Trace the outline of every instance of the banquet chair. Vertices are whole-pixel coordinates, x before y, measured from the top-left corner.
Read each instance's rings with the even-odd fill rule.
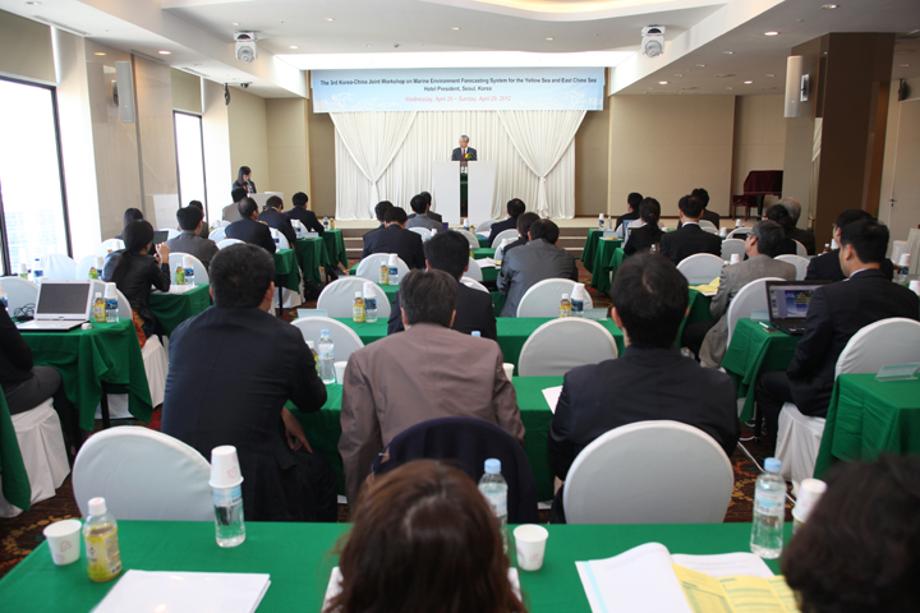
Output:
[[[518,362],[518,372],[520,376],[562,376],[575,367],[617,358],[618,352],[615,340],[608,330],[596,321],[579,318],[561,318],[552,320],[541,325],[527,338],[521,350]]]
[[[316,349],[323,329],[329,330],[334,345],[335,355],[335,361],[347,361],[352,353],[364,347],[364,343],[357,334],[345,324],[329,317],[308,317],[295,319],[291,324],[298,328],[303,336],[305,342],[309,341]]]
[[[721,259],[726,262],[730,262],[731,256],[736,254],[740,255],[743,261],[745,254],[745,241],[740,239],[732,238],[727,238],[722,241],[721,254]]]
[[[460,228],[453,230],[464,236],[467,240],[469,244],[471,249],[475,249],[479,248],[479,241],[475,234],[466,229]]]
[[[409,229],[410,231],[416,233],[421,237],[423,242],[426,242],[432,238],[436,232],[431,229],[423,227],[414,227]]]
[[[175,270],[180,265],[185,266],[186,262],[191,262],[194,273],[196,284],[205,284],[209,283],[209,276],[207,270],[202,261],[192,254],[177,252],[171,252],[169,256],[169,266],[171,270],[173,278],[175,277]]]
[[[808,253],[807,249],[803,243],[793,238],[796,248],[796,255],[803,257],[808,257]]]
[[[342,277],[325,286],[318,298],[316,308],[321,310],[325,310],[330,318],[350,318],[353,314],[354,297],[356,292],[363,292],[366,283],[370,283],[377,301],[378,319],[387,320],[391,314],[391,307],[388,296],[378,284],[362,278],[353,277]]]
[[[633,423],[608,431],[584,448],[574,460],[564,484],[563,499],[566,521],[570,524],[675,524],[720,523],[724,518],[733,490],[733,468],[723,449],[708,434],[693,426],[670,420],[654,420]]]
[[[98,255],[89,255],[82,258],[76,263],[74,280],[80,281],[89,279],[90,277],[89,273],[91,268],[96,268],[99,277],[101,278],[105,261],[105,257]]]
[[[565,293],[571,295],[575,286],[575,282],[568,279],[558,278],[551,278],[539,282],[530,287],[523,295],[517,309],[516,317],[558,317],[561,295]],[[593,301],[589,294],[584,305],[585,310],[593,308]]]
[[[851,337],[838,358],[835,369],[835,375],[861,373],[875,373],[884,366],[903,363],[920,362],[920,322],[904,318],[889,318],[875,322],[864,327]],[[825,418],[804,416],[794,403],[784,403],[779,416],[775,456],[782,461],[782,476],[796,484],[812,476],[825,426]]]
[[[209,234],[208,238],[218,244],[226,238],[226,226],[218,226],[212,230]],[[236,239],[229,239],[232,240],[238,240]]]
[[[213,521],[213,509],[209,484],[210,468],[208,461],[195,449],[179,440],[149,428],[136,426],[120,426],[93,434],[83,445],[77,455],[73,470],[73,492],[81,513],[85,517],[88,511],[88,501],[94,497],[104,497],[109,511],[120,520],[191,521]]]
[[[741,288],[730,302],[727,313],[727,337],[726,346],[730,345],[732,334],[739,320],[750,317],[753,313],[767,313],[768,309],[766,285],[766,281],[784,281],[777,277],[767,277],[749,282]]]
[[[678,263],[677,268],[687,280],[690,285],[702,284],[709,283],[720,276],[721,270],[724,265],[724,261],[721,257],[707,253],[697,253],[683,259]]]
[[[795,265],[796,271],[796,280],[804,280],[807,274],[807,269],[810,262],[809,258],[798,255],[784,254],[782,255],[776,256],[775,260],[782,261]]]
[[[714,234],[718,234],[719,230],[717,226],[712,222],[706,219],[700,219],[699,224],[700,228],[709,233]]]
[[[123,239],[111,238],[102,242],[96,250],[96,255],[102,256],[104,257],[110,253],[120,250],[124,250],[125,246]]]
[[[747,235],[751,233],[751,227],[742,226],[736,228],[732,230],[728,233],[726,238],[729,239],[736,238],[741,240],[745,239]]]
[[[517,440],[498,426],[480,418],[454,416],[434,419],[415,424],[394,437],[384,452],[377,457],[372,468],[373,475],[380,475],[416,459],[432,459],[445,461],[467,473],[473,480],[478,481],[482,475],[485,459],[494,458],[501,460],[501,472],[508,485],[507,513],[509,523],[538,522],[536,485],[528,459],[523,447]]]
[[[34,311],[38,296],[38,286],[33,282],[17,277],[0,277],[0,287],[6,295],[8,303],[8,309],[12,317],[15,316],[16,311],[25,307],[31,306]]]
[[[270,232],[272,238],[275,243],[278,250],[286,249],[290,249],[292,247],[289,242],[285,235],[278,230],[274,228],[269,228]]]
[[[483,275],[482,270],[477,260],[470,258],[468,262],[468,266],[467,270],[464,275],[479,282],[483,282]]]
[[[218,249],[223,249],[232,245],[241,244],[245,244],[245,242],[239,239],[229,238],[224,238],[216,242]]]
[[[364,258],[358,263],[354,277],[355,276],[370,280],[376,282],[379,278],[379,270],[381,265],[387,263],[390,254],[382,253],[375,253]],[[399,273],[399,278],[402,279],[409,273],[409,267],[401,258],[397,258],[397,266]]]
[[[463,276],[460,280],[461,283],[467,287],[482,291],[490,295],[490,292],[481,282],[467,276]]]
[[[32,409],[12,415],[11,419],[31,490],[30,502],[33,504],[54,497],[57,490],[70,472],[70,468],[61,423],[50,398]],[[15,517],[23,511],[4,499],[0,493],[0,517]]]
[[[50,254],[41,258],[43,273],[43,279],[51,281],[71,281],[78,280],[76,273],[76,263],[73,259],[66,255],[60,254]]]
[[[513,240],[511,241],[517,240],[520,236],[516,228],[512,228],[510,229],[504,230],[497,235],[493,240],[491,244],[491,248],[496,249],[503,239],[510,238]]]
[[[476,235],[483,235],[486,237],[488,237],[491,231],[491,227],[497,222],[497,220],[491,219],[482,222],[477,225],[476,230]]]

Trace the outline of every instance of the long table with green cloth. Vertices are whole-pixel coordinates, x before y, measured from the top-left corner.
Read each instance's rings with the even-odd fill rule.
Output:
[[[324,238],[315,237],[313,238],[300,238],[295,241],[294,249],[296,254],[297,261],[300,267],[305,282],[311,282],[317,285],[323,284],[323,277],[320,271],[320,266],[327,266],[326,244]]]
[[[0,392],[0,480],[2,480],[2,496],[10,503],[23,510],[27,510],[31,503],[31,488],[8,406],[4,393]]]
[[[836,461],[872,461],[883,453],[906,454],[920,454],[920,380],[878,381],[875,374],[843,374],[837,378],[833,395],[829,406],[824,430],[815,467],[815,477],[822,477],[828,468]]]
[[[26,331],[21,334],[32,351],[35,363],[55,367],[61,373],[65,395],[77,409],[80,428],[85,431],[92,431],[96,409],[103,394],[103,383],[117,393],[128,393],[128,408],[132,415],[143,422],[149,422],[152,412],[151,400],[142,356],[135,329],[131,320],[123,320],[112,324],[93,323],[88,331],[78,328],[64,332],[48,332]]]
[[[341,229],[328,229],[324,231],[322,238],[325,244],[325,255],[324,264],[334,269],[337,264],[341,264],[343,268],[347,269],[349,265],[346,247]]]
[[[542,389],[562,385],[562,377],[514,377],[512,381],[525,430],[525,449],[535,478],[540,501],[551,499],[553,495],[553,477],[547,454],[547,439],[552,413],[542,393]],[[338,384],[327,385],[327,400],[320,412],[304,413],[291,406],[292,411],[301,422],[315,452],[321,453],[329,461],[337,475],[339,492],[344,493],[344,481],[341,460],[338,454],[337,446],[341,434],[340,421],[342,402],[342,386]]]
[[[171,291],[167,293],[159,292],[153,292],[150,296],[150,308],[164,329],[168,337],[181,323],[207,309],[211,303],[209,288],[209,284],[200,284],[177,293],[175,286],[171,287]]]
[[[602,231],[595,229],[589,231],[582,257],[585,268],[592,273],[591,282],[592,287],[603,293],[607,293],[611,286],[611,275],[622,263],[624,255],[621,249],[622,241],[618,239],[604,239]]]
[[[294,249],[279,249],[274,254],[276,283],[279,287],[283,287],[296,292],[300,292],[300,281],[301,279],[297,255]]]
[[[472,249],[472,255],[473,259],[494,258],[496,250],[490,247],[479,247],[481,248]]]
[[[215,543],[212,522],[163,522],[119,521],[119,541],[124,569],[155,571],[269,573],[271,582],[257,611],[262,612],[291,611],[320,612],[331,569],[337,564],[336,547],[351,527],[345,523],[246,523],[247,540],[237,548],[221,549]],[[647,542],[660,542],[675,554],[716,554],[749,551],[750,523],[744,523],[682,525],[550,525],[543,567],[535,572],[520,571],[520,582],[525,604],[531,613],[579,613],[591,611],[574,562],[607,558]],[[84,560],[61,568],[54,566],[44,542],[0,581],[0,602],[9,612],[91,611],[117,582],[93,583],[87,578]],[[509,554],[512,564],[516,564],[512,534],[513,526],[509,526]],[[765,562],[775,572],[780,572],[777,559]],[[791,526],[786,525],[786,539],[791,536]]]
[[[769,327],[767,323],[748,319],[742,319],[737,322],[730,342],[722,361],[722,368],[735,379],[738,397],[747,397],[741,416],[742,421],[750,419],[753,413],[754,399],[754,388],[761,373],[772,371],[785,371],[792,360],[798,341],[797,337]]]

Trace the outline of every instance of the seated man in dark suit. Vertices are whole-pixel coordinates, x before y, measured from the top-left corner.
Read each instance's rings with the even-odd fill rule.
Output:
[[[626,336],[627,348],[620,358],[576,368],[566,374],[562,392],[553,417],[548,437],[549,461],[555,475],[564,481],[577,454],[602,434],[621,426],[645,420],[675,420],[698,428],[713,438],[730,457],[739,437],[735,388],[729,376],[719,371],[703,368],[693,360],[682,356],[673,345],[688,305],[688,286],[686,280],[670,261],[653,254],[640,254],[628,258],[616,275],[614,283],[612,317]],[[552,520],[564,520],[561,488],[554,499]]]
[[[793,229],[790,237],[800,242],[805,246],[808,255],[816,255],[816,248],[815,235],[813,230],[800,228],[797,225],[801,216],[801,205],[799,201],[793,198],[785,197],[778,202],[785,207],[789,213],[793,221]]]
[[[422,191],[419,195],[423,197],[427,205],[428,210],[427,215],[432,219],[440,223],[443,223],[443,219],[441,215],[432,210],[431,211],[432,203],[433,199],[431,193],[426,191]]]
[[[806,281],[829,281],[833,282],[842,281],[845,277],[841,267],[838,247],[811,259],[808,266],[806,276]],[[859,209],[848,209],[839,214],[834,224],[833,233],[834,242],[839,246],[840,242],[841,229],[847,225],[858,221],[875,219],[872,215],[866,211]],[[894,271],[893,263],[886,257],[879,268],[888,280],[892,280]]]
[[[297,192],[292,197],[292,209],[285,214],[289,220],[297,220],[301,222],[307,231],[315,232],[322,236],[324,233],[324,226],[318,219],[316,214],[311,210],[306,207],[309,200],[308,196],[303,192]]]
[[[226,227],[225,236],[263,247],[270,253],[275,253],[276,245],[267,224],[258,221],[258,204],[250,197],[245,197],[239,204],[238,208],[241,218]]]
[[[498,289],[507,295],[501,316],[515,318],[520,301],[529,288],[540,281],[552,278],[562,278],[577,281],[578,275],[575,259],[564,250],[555,246],[559,236],[559,227],[551,220],[537,220],[530,226],[528,243],[513,250],[503,261],[501,274],[497,281]]]
[[[769,442],[775,439],[779,414],[784,402],[794,402],[802,414],[825,417],[834,386],[836,362],[850,338],[863,327],[882,319],[900,317],[917,320],[920,315],[920,299],[908,289],[890,282],[881,271],[881,263],[885,258],[889,237],[888,228],[873,220],[863,220],[847,224],[841,229],[839,258],[841,268],[849,279],[819,288],[813,294],[808,310],[804,333],[799,341],[793,358],[786,372],[765,373],[760,378],[756,392],[757,403],[765,422]]]
[[[776,255],[796,255],[798,250],[795,240],[791,237],[795,228],[795,224],[787,208],[781,204],[774,204],[768,208],[764,215],[764,219],[776,222],[783,228],[784,236]]]
[[[617,218],[614,229],[618,238],[622,239],[625,235],[626,227],[632,222],[640,219],[639,207],[643,199],[643,195],[637,192],[628,193],[627,200],[627,205],[628,211]]]
[[[651,250],[652,246],[659,246],[663,232],[659,227],[660,215],[660,204],[655,198],[644,198],[639,206],[639,220],[630,225],[628,236],[624,249],[625,255],[631,255],[639,252]]]
[[[452,325],[452,329],[468,334],[478,330],[484,338],[497,339],[496,323],[490,294],[466,286],[459,282],[469,263],[469,242],[460,234],[453,231],[446,231],[436,235],[424,244],[424,248],[427,262],[427,270],[442,270],[458,280],[458,290],[456,306],[456,315]],[[400,299],[397,293],[388,324],[388,334],[402,332],[404,328],[400,312]]]
[[[528,241],[529,230],[533,223],[539,220],[540,218],[536,213],[530,212],[526,212],[519,216],[516,227],[519,235],[518,239],[506,245],[503,251],[503,253],[506,257],[510,250],[516,247],[526,244]]]
[[[405,210],[400,207],[392,207],[386,211],[384,218],[384,228],[378,232],[373,241],[369,255],[375,253],[395,253],[407,264],[410,269],[422,269],[426,266],[422,238],[417,234],[405,229],[407,218]]]
[[[163,408],[162,431],[194,447],[207,459],[214,447],[227,444],[237,447],[243,479],[243,500],[246,520],[264,521],[335,521],[337,514],[335,477],[322,455],[313,453],[299,420],[283,405],[290,399],[303,412],[318,412],[326,400],[326,389],[317,375],[313,355],[298,329],[269,314],[275,292],[273,258],[263,250],[250,245],[234,245],[221,250],[211,264],[209,280],[214,306],[181,324],[170,337],[170,365]]]
[[[490,247],[498,234],[503,231],[516,228],[519,216],[525,212],[526,206],[524,202],[518,198],[513,198],[507,202],[506,208],[509,218],[495,223],[490,227],[490,235],[488,241]]]
[[[207,268],[218,249],[214,241],[201,237],[201,233],[204,226],[202,211],[194,206],[190,205],[177,211],[177,221],[181,231],[180,235],[167,241],[167,245],[172,253],[183,253],[193,255]]]
[[[375,216],[379,223],[378,227],[371,230],[364,234],[363,239],[363,245],[362,258],[366,257],[371,254],[376,252],[375,249],[376,243],[385,226],[384,220],[387,211],[393,207],[392,202],[384,200],[375,205]]]
[[[709,221],[719,228],[721,220],[720,215],[708,209],[708,205],[710,201],[710,197],[707,190],[703,188],[696,188],[691,191],[691,196],[698,198],[703,204],[703,211],[700,219]]]
[[[406,224],[406,228],[414,228],[418,227],[439,232],[443,230],[443,224],[429,216],[430,201],[420,194],[411,198],[410,205],[414,213],[409,216]]]
[[[284,235],[288,242],[290,248],[293,248],[296,240],[296,234],[290,222],[290,219],[282,212],[283,208],[283,200],[278,196],[270,196],[266,202],[265,208],[259,217],[259,221],[280,232]]]
[[[719,236],[705,231],[700,227],[699,222],[703,209],[702,201],[694,196],[686,195],[679,200],[679,206],[681,226],[676,231],[665,233],[661,238],[660,245],[662,255],[669,258],[675,265],[687,257],[699,253],[709,253],[721,257],[721,240]]]

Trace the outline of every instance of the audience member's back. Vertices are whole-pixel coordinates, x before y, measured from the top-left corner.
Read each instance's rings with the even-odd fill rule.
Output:
[[[516,248],[508,254],[502,265],[502,273],[498,281],[498,286],[507,296],[501,315],[507,317],[516,317],[518,305],[529,288],[541,281],[552,278],[563,278],[577,281],[577,270],[575,259],[564,250],[555,246],[559,236],[558,226],[550,220],[538,220],[531,225],[529,234],[530,239],[527,243]]]
[[[698,224],[704,208],[702,202],[694,196],[685,196],[680,199],[679,204],[681,227],[672,232],[666,233],[660,238],[661,253],[675,264],[692,255],[699,253],[708,253],[721,256],[721,240],[718,235],[704,231]]]

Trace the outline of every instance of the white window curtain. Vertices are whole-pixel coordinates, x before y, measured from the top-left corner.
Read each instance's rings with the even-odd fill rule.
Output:
[[[503,218],[505,202],[515,197],[523,199],[529,208],[552,218],[573,218],[575,210],[575,166],[574,135],[584,116],[584,111],[559,112],[519,111],[510,121],[516,126],[509,129],[496,111],[473,111],[469,112],[434,112],[402,113],[414,117],[400,146],[394,149],[393,142],[399,140],[395,122],[388,117],[401,113],[351,113],[331,114],[336,128],[336,160],[337,218],[342,219],[369,219],[373,217],[373,206],[383,198],[406,208],[412,196],[423,190],[431,190],[431,165],[433,161],[447,160],[461,133],[471,135],[471,146],[477,149],[480,160],[494,160],[498,169],[493,210],[493,218]],[[385,161],[386,154],[393,154],[379,175],[365,171],[369,165],[356,151],[376,151],[377,159]],[[532,129],[523,130],[517,125],[536,124]],[[385,129],[377,125],[380,121],[391,126]],[[530,164],[519,151],[525,151]]]

